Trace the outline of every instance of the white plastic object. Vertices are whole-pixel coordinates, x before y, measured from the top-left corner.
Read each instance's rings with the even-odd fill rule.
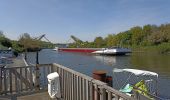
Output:
[[[60,85],[59,74],[56,72],[52,72],[54,73],[51,73],[47,75],[48,81],[48,92],[51,98],[61,98]]]

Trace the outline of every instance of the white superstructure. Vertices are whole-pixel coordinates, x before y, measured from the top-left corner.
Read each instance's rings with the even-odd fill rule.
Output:
[[[101,50],[99,50],[91,53],[97,54],[110,55],[125,55],[127,53],[131,53],[131,50],[127,48],[117,47],[114,47],[110,48],[104,48]]]

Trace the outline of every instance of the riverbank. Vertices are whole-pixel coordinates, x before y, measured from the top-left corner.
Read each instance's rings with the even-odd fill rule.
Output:
[[[136,46],[132,47],[133,52],[145,52],[154,53],[165,54],[169,54],[170,52],[170,43],[164,43],[159,45],[153,46]]]

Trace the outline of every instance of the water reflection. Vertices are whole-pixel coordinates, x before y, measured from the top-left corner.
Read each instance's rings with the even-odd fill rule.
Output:
[[[170,55],[153,54],[151,53],[135,53],[131,56],[131,60],[132,66],[133,68],[142,69],[153,71],[165,76],[170,77]]]
[[[97,55],[93,56],[96,60],[108,65],[113,66],[115,63],[116,65],[116,57],[114,56],[115,57],[111,56],[102,56]]]
[[[113,68],[111,69],[116,68],[131,68],[131,66],[130,59],[131,61],[130,56],[125,56],[127,55],[123,56],[92,56],[98,61],[99,61],[104,64],[111,67]]]

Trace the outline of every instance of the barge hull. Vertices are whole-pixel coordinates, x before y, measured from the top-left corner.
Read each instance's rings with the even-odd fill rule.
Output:
[[[78,52],[91,53],[95,51],[100,50],[100,48],[58,48],[59,51],[74,52]]]

